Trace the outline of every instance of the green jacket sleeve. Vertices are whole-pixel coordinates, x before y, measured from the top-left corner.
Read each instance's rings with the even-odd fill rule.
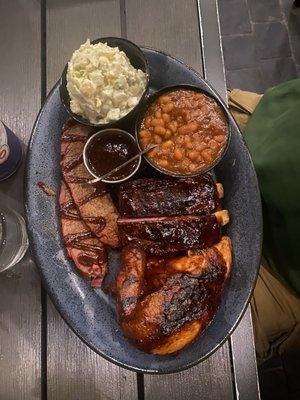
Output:
[[[300,295],[300,257],[297,252],[300,247],[300,236],[299,232],[300,226],[300,79],[290,81],[268,90],[261,100],[253,114],[246,128],[244,135],[254,163],[258,178],[262,199],[264,223],[264,233],[263,254],[269,262],[272,268]]]

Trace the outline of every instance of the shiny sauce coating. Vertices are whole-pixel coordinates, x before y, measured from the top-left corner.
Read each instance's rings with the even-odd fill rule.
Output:
[[[87,150],[87,161],[94,174],[99,177],[107,173],[127,161],[138,153],[138,148],[134,141],[123,135],[113,132],[110,136],[105,135],[102,139],[101,135],[91,142]],[[132,173],[136,167],[138,162],[138,159],[132,162],[113,174],[112,174],[106,179],[111,181],[123,179]]]
[[[141,125],[139,133],[139,139],[143,148],[151,144],[158,144],[159,146],[148,153],[149,159],[160,168],[174,173],[187,174],[191,174],[201,172],[214,163],[220,156],[227,142],[228,136],[228,127],[225,115],[220,107],[214,99],[200,92],[191,90],[179,89],[160,96],[152,103],[146,113]]]

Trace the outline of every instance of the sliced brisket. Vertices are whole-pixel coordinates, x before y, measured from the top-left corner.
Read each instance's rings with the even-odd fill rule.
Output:
[[[119,243],[118,237],[117,224],[118,213],[104,184],[100,182],[94,185],[87,185],[86,182],[92,177],[84,166],[83,159],[83,148],[92,129],[76,123],[68,123],[63,131],[61,145],[61,153],[62,157],[61,166],[64,179],[69,189],[80,214],[85,223],[89,226],[90,230],[104,243],[113,247],[117,247]]]
[[[59,202],[60,202],[62,231],[65,244],[69,257],[72,258],[76,266],[83,276],[91,281],[92,286],[101,286],[103,280],[107,270],[107,257],[105,248],[99,239],[93,235],[91,231],[81,218],[74,203],[68,188],[62,180]]]

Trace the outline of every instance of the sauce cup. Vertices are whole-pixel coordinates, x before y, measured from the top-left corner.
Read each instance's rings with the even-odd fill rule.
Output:
[[[139,149],[134,137],[129,133],[123,130],[114,128],[102,130],[92,135],[86,143],[83,152],[83,157],[84,165],[93,177],[98,178],[122,164],[138,153]],[[114,184],[122,182],[133,176],[139,168],[141,163],[141,156],[134,161],[117,172],[110,177],[102,180],[102,182]]]

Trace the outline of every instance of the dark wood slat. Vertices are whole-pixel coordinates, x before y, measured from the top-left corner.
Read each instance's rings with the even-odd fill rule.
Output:
[[[154,0],[147,2],[140,0],[126,0],[127,37],[138,43],[158,48],[174,55],[202,73],[202,62],[197,9],[196,1],[190,0],[183,2],[179,0],[170,0],[166,1]],[[186,398],[193,400],[201,398],[210,399],[233,399],[233,392],[231,372],[230,353],[228,342],[226,342],[222,348],[202,363],[187,371],[171,375],[158,376],[144,375],[145,400],[163,398],[181,399]]]
[[[171,54],[181,60],[185,62],[192,67],[202,73],[202,65],[201,48],[199,38],[199,29],[197,17],[197,8],[195,0],[153,0],[149,1],[141,0],[125,0],[127,23],[127,36],[129,40],[133,40],[138,44],[156,48]]]
[[[231,342],[235,388],[237,399],[246,400],[260,400],[260,393],[258,376],[254,341],[250,306],[248,306],[247,311],[236,329],[231,336]]]
[[[41,390],[40,337],[40,318],[41,314],[40,301],[40,279],[28,252],[24,259],[17,265],[9,271],[2,273],[0,279],[0,291],[1,295],[0,316],[0,398],[12,400],[29,399],[39,399]],[[1,31],[0,50],[2,57],[0,68],[1,79],[0,84],[0,117],[18,136],[26,147],[36,115],[40,106],[40,7],[39,2],[32,0],[25,1],[17,0],[12,2],[0,1],[0,19]],[[23,175],[24,163],[16,175],[4,182],[0,183],[0,201],[19,211],[23,215]]]
[[[48,400],[86,400],[113,399],[132,400],[137,399],[137,385],[135,373],[119,367],[105,360],[90,349],[75,335],[59,316],[52,303],[49,300],[48,305],[48,378],[47,382],[48,390]]]
[[[249,305],[247,311],[236,329],[230,338],[232,354],[232,360],[236,397],[245,400],[260,399],[260,395],[254,341],[250,307]],[[199,19],[201,23],[201,33],[202,49],[204,64],[204,74],[207,80],[211,82],[226,103],[227,101],[225,72],[222,48],[219,21],[216,17],[218,14],[218,7],[217,0],[198,0]]]
[[[153,376],[155,375],[144,375],[145,397],[146,400],[166,399],[179,400],[185,399],[194,400],[204,399],[207,400],[229,400],[234,398],[231,377],[231,371],[228,346],[227,342],[222,347],[209,358],[200,364],[188,370],[182,372],[169,375]]]
[[[61,318],[48,299],[48,400],[72,400],[76,399],[85,400],[121,398],[125,400],[137,398],[137,391],[136,374],[118,367],[99,356],[87,347],[67,326]],[[74,0],[47,0],[47,90],[49,91],[53,85],[58,79],[65,64],[75,49],[88,38],[92,39],[103,36],[120,36],[120,6],[119,1],[100,1],[82,2]]]
[[[120,7],[119,0],[112,0],[90,1],[88,2],[76,0],[47,0],[47,86],[49,91],[51,88],[60,77],[62,70],[74,51],[76,49],[89,38],[92,40],[100,37],[111,36],[121,36]]]
[[[202,47],[203,62],[203,66],[205,79],[207,79],[217,91],[224,100],[227,101],[226,85],[224,64],[220,30],[218,14],[218,9],[217,0],[197,0],[200,26],[201,43]]]

